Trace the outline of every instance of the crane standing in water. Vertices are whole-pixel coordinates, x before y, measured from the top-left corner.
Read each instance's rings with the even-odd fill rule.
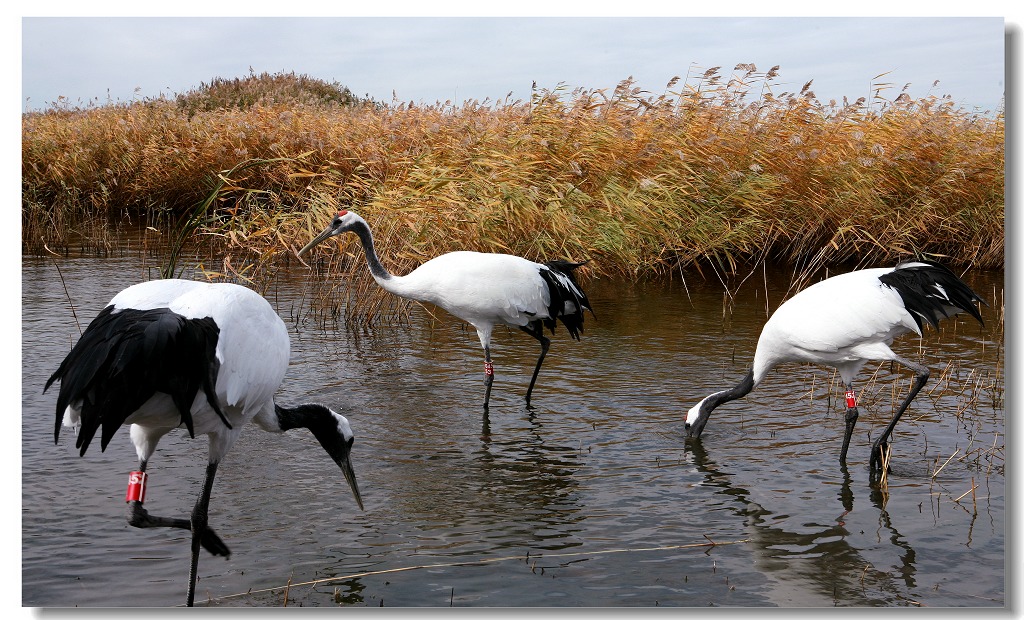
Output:
[[[288,370],[290,342],[284,322],[262,296],[241,285],[168,279],[139,283],[119,292],[97,316],[46,383],[44,391],[59,379],[54,438],[57,442],[62,425],[79,427],[76,443],[82,457],[99,429],[102,451],[121,425],[130,425],[130,436],[139,457],[139,470],[130,474],[127,497],[129,524],[135,527],[173,527],[192,531],[191,562],[186,604],[193,606],[200,545],[214,555],[229,556],[229,549],[208,524],[208,510],[216,469],[250,420],[271,433],[298,428],[309,429],[342,471],[361,509],[362,501],[350,460],[354,437],[347,419],[321,404],[306,404],[291,408],[276,405],[273,397]],[[202,490],[189,519],[151,516],[143,506],[148,463],[163,435],[184,425],[191,437],[205,433],[209,438],[209,458]]]
[[[837,369],[846,387],[846,425],[840,460],[845,463],[852,433],[859,415],[852,380],[868,360],[891,360],[915,372],[915,381],[886,428],[874,443],[870,459],[871,469],[879,469],[891,433],[900,417],[929,378],[929,369],[897,355],[889,348],[895,337],[912,332],[922,335],[922,320],[937,328],[939,321],[965,311],[984,324],[975,302],[985,303],[971,288],[942,264],[920,260],[902,263],[893,268],[864,269],[828,278],[805,289],[783,303],[765,324],[757,344],[752,368],[735,387],[708,395],[688,411],[685,426],[688,437],[700,437],[712,411],[722,404],[745,396],[762,382],[769,370],[784,362],[801,362],[828,365]]]
[[[545,326],[553,332],[558,319],[563,323],[571,336],[578,340],[583,327],[584,311],[591,310],[590,302],[573,275],[573,271],[583,264],[557,260],[542,264],[509,254],[456,251],[435,257],[404,276],[391,275],[382,265],[376,252],[371,231],[366,221],[354,212],[341,209],[324,230],[299,251],[299,257],[326,239],[351,231],[360,239],[371,274],[382,288],[403,298],[432,303],[475,327],[484,352],[485,386],[484,409],[488,408],[494,373],[490,352],[491,337],[494,326],[502,324],[519,328],[540,342],[541,350],[526,395],[528,407],[536,380],[550,344],[543,331]]]

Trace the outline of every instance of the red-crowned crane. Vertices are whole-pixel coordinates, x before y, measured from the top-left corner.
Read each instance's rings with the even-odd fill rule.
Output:
[[[139,471],[129,474],[127,522],[134,527],[170,527],[192,531],[191,562],[186,605],[193,606],[200,545],[214,555],[229,556],[229,549],[208,525],[208,507],[217,467],[250,420],[266,431],[283,432],[295,428],[308,428],[342,471],[361,509],[362,501],[350,459],[354,436],[345,417],[320,404],[306,404],[291,408],[277,405],[273,399],[289,364],[290,342],[285,324],[264,297],[241,285],[166,279],[140,283],[122,290],[94,319],[44,387],[44,391],[60,379],[54,435],[56,443],[62,426],[80,426],[75,444],[83,457],[98,429],[102,451],[121,425],[130,425],[130,436],[139,458]],[[189,519],[151,516],[143,506],[147,465],[161,437],[182,425],[192,438],[206,433],[209,439],[209,458],[202,490]]]
[[[837,368],[846,388],[846,425],[840,460],[845,463],[852,432],[859,415],[852,380],[868,360],[893,361],[915,372],[915,381],[886,428],[873,444],[870,460],[871,470],[879,470],[889,437],[900,417],[929,378],[929,370],[924,366],[898,356],[889,348],[895,337],[912,332],[922,334],[922,319],[937,329],[938,321],[965,311],[984,324],[975,302],[985,303],[970,287],[946,267],[931,261],[917,260],[902,263],[893,268],[871,268],[833,276],[804,289],[782,304],[765,324],[757,344],[752,367],[738,386],[709,395],[689,410],[684,424],[689,437],[700,437],[712,411],[722,404],[745,396],[764,379],[769,370],[785,362],[817,363]]]
[[[583,328],[584,310],[591,310],[590,302],[573,275],[573,271],[583,264],[557,260],[541,264],[510,254],[457,251],[444,254],[427,261],[405,276],[392,275],[383,266],[377,256],[371,231],[365,220],[354,212],[341,209],[324,230],[298,252],[301,256],[326,239],[351,231],[357,235],[362,244],[371,274],[382,288],[400,297],[434,304],[475,327],[484,352],[485,386],[484,410],[488,408],[494,372],[490,354],[490,341],[494,325],[501,324],[517,327],[540,342],[541,350],[526,395],[528,407],[537,376],[551,343],[542,330],[546,326],[554,333],[557,318],[564,324],[571,337],[577,340]]]

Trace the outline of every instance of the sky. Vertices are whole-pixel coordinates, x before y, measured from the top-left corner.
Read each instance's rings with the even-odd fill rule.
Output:
[[[21,18],[21,111],[44,109],[60,99],[74,106],[138,100],[186,92],[218,78],[228,79],[262,73],[294,72],[348,87],[354,94],[379,100],[423,103],[529,99],[534,81],[539,89],[610,89],[631,75],[642,89],[661,95],[672,77],[694,77],[715,66],[728,78],[738,63],[752,63],[763,73],[778,64],[780,76],[772,83],[775,94],[798,91],[807,81],[821,102],[870,96],[873,84],[892,84],[882,95],[893,100],[905,86],[912,97],[950,96],[957,105],[971,111],[998,111],[1005,89],[1005,25],[1002,17],[629,17],[440,17],[71,17],[43,16]]]

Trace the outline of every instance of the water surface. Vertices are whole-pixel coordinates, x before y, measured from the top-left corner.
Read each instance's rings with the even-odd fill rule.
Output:
[[[230,559],[201,556],[196,604],[231,606],[489,606],[1002,606],[1004,601],[1003,343],[998,312],[1002,301],[1003,273],[969,273],[967,280],[989,301],[983,329],[968,318],[896,343],[897,352],[928,364],[933,377],[895,430],[892,473],[884,490],[868,482],[869,447],[912,380],[909,372],[869,363],[858,379],[862,410],[845,470],[837,464],[844,426],[837,381],[830,369],[792,365],[777,370],[748,397],[717,409],[699,442],[685,440],[684,412],[702,397],[741,380],[767,313],[781,303],[788,284],[786,272],[753,277],[730,303],[715,283],[636,285],[599,281],[587,283],[597,318],[588,316],[581,342],[574,342],[559,325],[528,410],[522,402],[539,346],[519,331],[497,329],[492,347],[496,376],[489,414],[483,415],[482,353],[474,331],[455,320],[434,321],[417,306],[405,322],[354,329],[317,316],[303,272],[266,293],[292,332],[292,364],[277,399],[284,404],[320,401],[347,415],[357,436],[352,456],[366,508],[357,508],[339,471],[308,432],[273,435],[248,427],[219,470],[211,501],[210,522],[232,550]],[[69,428],[53,443],[56,389],[42,395],[42,386],[92,317],[122,288],[149,277],[134,258],[61,259],[64,287],[51,259],[23,258],[22,535],[22,604],[26,606],[176,606],[184,603],[190,548],[186,531],[131,529],[124,520],[126,475],[138,465],[125,428],[118,432],[104,453],[95,446],[79,458]],[[154,515],[187,516],[200,489],[207,443],[178,432],[166,436],[150,464],[146,506]]]

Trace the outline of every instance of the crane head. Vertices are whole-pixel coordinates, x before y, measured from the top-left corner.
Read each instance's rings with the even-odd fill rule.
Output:
[[[309,420],[305,424],[324,449],[340,468],[353,493],[355,500],[359,507],[363,510],[363,503],[350,458],[351,450],[354,443],[354,436],[347,418],[322,405],[303,405]]]
[[[354,229],[360,222],[365,225],[365,221],[359,216],[353,212],[345,210],[339,210],[332,219],[328,226],[308,243],[298,252],[298,256],[301,257],[315,246],[329,238],[333,237]]]
[[[688,436],[693,437],[699,437],[705,425],[710,414],[710,409],[713,409],[713,406],[708,409],[706,415],[704,407],[708,397],[700,402],[689,410],[686,417],[684,427]]]

